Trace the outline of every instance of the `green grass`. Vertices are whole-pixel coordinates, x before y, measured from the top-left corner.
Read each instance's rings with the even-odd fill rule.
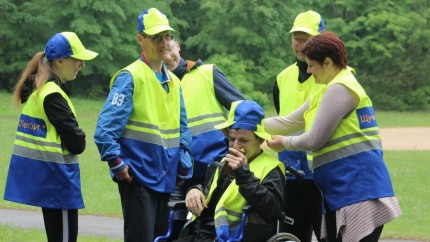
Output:
[[[430,236],[427,229],[430,228],[430,219],[428,215],[430,214],[430,206],[428,200],[430,197],[430,190],[428,186],[430,183],[430,179],[427,173],[429,162],[430,151],[384,151],[385,160],[391,176],[396,195],[398,199],[402,212],[402,216],[384,226],[382,237],[389,238],[403,238],[429,240]]]
[[[16,228],[8,226],[0,226],[0,241],[11,242],[20,242],[24,241],[41,242],[46,241],[46,235],[44,230],[32,229],[24,229]],[[114,242],[119,242],[123,240],[113,240],[105,237],[101,237],[87,236],[78,235],[78,241],[83,242],[103,242],[107,241]]]
[[[430,151],[386,151],[385,156],[387,164],[391,174],[396,193],[400,203],[403,215],[385,226],[382,237],[387,238],[409,238],[430,240],[430,236],[427,231],[430,226],[430,206],[427,200],[430,196],[430,190],[428,186],[430,178],[426,173],[427,169],[430,165],[429,157]],[[86,207],[78,213],[83,214],[94,214],[121,217],[121,210],[119,196],[116,184],[111,180],[107,164],[101,161],[96,147],[92,139],[99,112],[105,100],[96,101],[71,98],[75,106],[80,127],[87,133],[87,149],[80,157],[82,188],[83,195]],[[18,117],[20,112],[12,106],[10,94],[0,92],[0,179],[0,195],[3,197],[10,156],[12,150]],[[430,114],[417,112],[411,113],[377,112],[378,122],[381,127],[397,127],[430,126]],[[46,241],[44,231],[12,228],[7,226],[0,226],[0,241]],[[34,207],[13,203],[0,199],[0,208],[14,208],[40,210]],[[108,239],[86,237],[80,236],[79,241],[105,241]],[[269,117],[275,114],[273,108],[266,108]]]

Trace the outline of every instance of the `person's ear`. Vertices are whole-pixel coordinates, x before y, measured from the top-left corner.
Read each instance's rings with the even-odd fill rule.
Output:
[[[63,63],[64,58],[60,58],[53,61],[58,65],[61,66]]]
[[[140,34],[137,34],[136,38],[139,43],[142,44],[142,42],[144,38],[145,37]]]
[[[327,66],[333,63],[332,59],[328,57],[327,56],[324,60],[323,64]]]
[[[258,141],[260,145],[264,143],[265,139],[262,138],[256,135],[257,139],[257,141]]]
[[[180,50],[180,46],[178,42],[176,41],[175,40],[176,44],[176,46],[179,53]]]

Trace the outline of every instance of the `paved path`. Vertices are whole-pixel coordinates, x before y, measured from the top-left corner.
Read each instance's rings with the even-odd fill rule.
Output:
[[[88,235],[100,237],[106,237],[111,239],[122,240],[123,238],[122,229],[123,223],[122,219],[110,217],[83,215],[79,215],[79,235]],[[44,229],[43,219],[41,211],[10,209],[0,209],[0,225],[6,225],[26,229]],[[423,241],[402,240],[386,239],[381,239],[382,242],[425,242]],[[316,239],[312,240],[316,242]]]
[[[383,149],[386,150],[430,150],[430,127],[405,127],[403,128],[384,128],[380,129],[380,133],[382,140]]]
[[[79,215],[79,235],[88,235],[100,237],[107,237],[111,239],[123,240],[122,228],[123,224],[122,219],[118,218],[98,216],[84,215]],[[44,230],[44,225],[43,218],[41,210],[39,211],[28,210],[8,209],[0,209],[0,225],[9,225],[9,226],[27,229],[39,229]]]

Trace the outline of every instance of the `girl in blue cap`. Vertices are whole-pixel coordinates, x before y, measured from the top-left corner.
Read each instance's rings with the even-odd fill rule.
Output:
[[[80,129],[76,119],[76,114],[68,93],[65,83],[75,79],[80,69],[86,66],[83,60],[91,60],[99,54],[86,49],[74,32],[64,32],[53,35],[46,45],[44,52],[37,53],[27,65],[15,88],[14,100],[18,105],[22,104],[22,111],[20,116],[5,190],[4,199],[23,204],[41,207],[48,241],[76,241],[78,232],[78,209],[84,208],[81,191],[79,163],[77,155],[83,152],[86,145],[84,131]]]

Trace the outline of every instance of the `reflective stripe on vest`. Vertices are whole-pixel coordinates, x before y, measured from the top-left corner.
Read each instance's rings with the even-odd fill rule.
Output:
[[[18,127],[6,185],[4,199],[24,204],[48,208],[65,209],[79,209],[84,207],[81,191],[80,178],[80,173],[78,161],[78,156],[70,153],[67,149],[62,146],[60,137],[55,128],[49,121],[43,107],[43,103],[47,95],[54,93],[59,93],[67,102],[73,113],[75,114],[74,108],[69,98],[61,89],[58,85],[51,81],[44,84],[40,91],[33,92],[23,107]]]
[[[46,96],[53,93],[59,93],[68,103],[68,104],[75,116],[76,114],[72,103],[69,98],[59,86],[51,81],[45,84],[40,91],[36,91],[31,94],[28,100],[23,107],[15,140],[14,153],[19,156],[29,157],[34,159],[38,159],[49,162],[65,163],[69,164],[78,162],[77,156],[70,153],[67,149],[62,149],[61,139],[54,126],[49,121],[43,108],[43,103]]]
[[[388,170],[383,160],[381,142],[371,100],[369,98],[361,86],[350,71],[346,70],[342,70],[327,86],[327,88],[335,84],[341,84],[345,86],[359,98],[359,102],[357,106],[348,117],[344,118],[339,124],[327,143],[320,149],[313,152],[313,169],[315,179],[323,195],[325,203],[330,211],[334,211],[340,208],[363,201],[385,197],[393,196],[394,194]],[[325,89],[311,98],[309,108],[305,113],[306,131],[311,128],[315,116],[317,112],[323,112],[323,110],[318,110],[320,102],[324,94]]]
[[[193,136],[212,130],[214,130],[214,126],[225,121],[226,117],[224,108],[218,101],[215,95],[213,76],[213,71],[214,65],[205,64],[198,67],[187,73],[186,74],[181,81],[181,85],[187,112],[188,121],[188,125]]]
[[[241,219],[243,206],[247,203],[243,196],[238,192],[239,188],[234,179],[222,195],[216,206],[214,218],[215,220],[215,225],[218,241],[225,241],[229,238],[236,237],[239,224]],[[284,165],[271,155],[263,151],[260,155],[255,158],[249,165],[250,170],[254,173],[254,176],[260,179],[260,182],[263,181],[267,174],[277,167],[279,167],[285,176],[285,169]],[[219,169],[217,169],[207,198],[207,202],[208,204],[215,189],[216,189],[219,173]],[[264,221],[260,221],[261,223],[265,223]]]
[[[279,89],[279,116],[284,116],[292,113],[305,102],[312,95],[322,89],[324,85],[315,83],[315,78],[311,75],[304,83],[300,83],[298,79],[299,77],[299,69],[296,62],[295,64],[291,65],[282,71],[277,77],[277,82]],[[286,150],[278,153],[278,158],[282,161],[298,170],[303,170],[305,173],[305,179],[309,180],[313,180],[313,175],[310,170],[308,165],[312,160],[311,152],[299,151],[290,151]],[[297,136],[302,134],[305,130],[304,129],[291,134],[289,136]],[[287,176],[288,180],[294,180],[297,178],[292,174]]]
[[[165,193],[173,193],[175,186],[180,148],[179,149],[180,137],[180,84],[179,79],[170,72],[164,72],[171,79],[167,82],[169,93],[164,89],[151,68],[139,59],[114,75],[111,80],[111,87],[119,72],[126,70],[133,76],[133,83],[134,87],[133,98],[133,108],[121,138],[118,142],[121,148],[121,157],[127,165],[131,167],[134,173],[136,181],[145,186],[155,191]]]
[[[214,161],[227,152],[227,147],[224,141],[225,137],[221,131],[214,128],[214,126],[223,122],[226,120],[226,110],[219,102],[215,94],[214,85],[213,74],[214,65],[210,64],[205,64],[193,69],[184,76],[181,81],[182,90],[187,113],[188,123],[192,137],[192,155],[195,160],[193,177],[201,177],[205,175],[206,167],[207,164],[213,164]]]
[[[382,148],[378,128],[374,116],[374,112],[371,100],[369,99],[364,90],[356,80],[349,70],[342,70],[324,89],[311,98],[309,108],[304,114],[306,122],[306,129],[308,132],[314,122],[314,118],[319,108],[320,102],[327,88],[337,83],[343,84],[356,94],[360,99],[356,109],[352,111],[350,115],[341,121],[335,131],[324,146],[320,149],[312,152],[313,156],[313,161],[312,168],[314,169],[320,166],[355,153]],[[364,120],[361,116],[366,115],[374,118],[371,120]]]
[[[147,66],[144,62],[137,60],[126,68],[118,72],[111,80],[111,86],[119,72],[126,70],[132,74],[134,82],[134,86],[133,103],[134,107],[128,121],[123,137],[137,140],[162,146],[165,148],[175,147],[179,147],[180,125],[180,94],[179,90],[180,86],[179,80],[173,75],[170,75],[171,79],[168,83],[169,87],[169,93],[166,92],[154,74],[152,69]],[[155,98],[159,101],[154,102]]]

